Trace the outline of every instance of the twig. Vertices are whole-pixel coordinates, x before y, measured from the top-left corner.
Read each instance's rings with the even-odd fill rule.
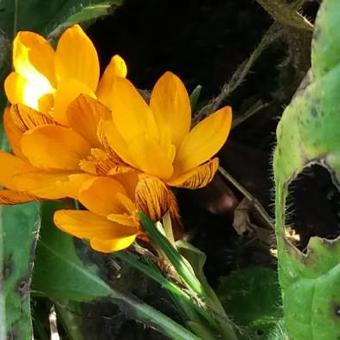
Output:
[[[254,64],[265,49],[274,41],[282,35],[282,31],[278,24],[274,23],[270,27],[264,35],[260,42],[253,52],[250,57],[242,62],[231,77],[230,81],[225,83],[222,87],[221,91],[216,97],[211,100],[197,113],[193,119],[193,124],[195,124],[209,114],[213,112],[218,109],[220,105],[224,102],[226,98],[230,96],[238,87],[244,80],[249,71]]]
[[[257,100],[253,106],[252,106],[242,114],[237,115],[237,117],[233,120],[232,124],[232,128],[234,128],[241,124],[249,118],[255,114],[260,110],[269,106],[271,104],[267,103],[263,103],[261,100]]]
[[[296,10],[303,4],[303,1],[299,0],[291,5],[287,4],[285,0],[256,0],[272,17],[276,21],[283,25],[293,27],[299,29],[310,31],[313,31],[313,25],[304,17]]]
[[[231,175],[222,167],[220,166],[218,170],[225,179],[231,183],[236,188],[252,203],[254,207],[262,218],[265,223],[271,228],[274,229],[274,225],[273,225],[271,217],[269,215],[258,200],[243,186]]]

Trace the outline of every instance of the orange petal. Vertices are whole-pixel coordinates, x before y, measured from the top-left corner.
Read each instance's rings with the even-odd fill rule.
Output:
[[[66,114],[69,125],[72,129],[78,133],[92,145],[90,146],[100,146],[98,139],[97,134],[97,128],[100,120],[109,118],[111,114],[109,110],[103,105],[98,101],[88,96],[84,95],[80,95],[74,100],[70,104],[67,109]]]
[[[18,157],[5,152],[0,149],[0,185],[10,189],[16,190],[16,188],[13,181],[13,177],[24,172],[28,171],[32,171],[33,167]]]
[[[117,223],[121,225],[132,227],[138,227],[139,225],[138,221],[134,218],[134,216],[119,214],[109,214],[107,217],[107,219],[113,222]]]
[[[175,161],[175,173],[183,173],[188,171],[205,162],[215,155],[223,145],[227,139],[231,127],[232,115],[231,107],[227,106],[212,114],[208,117],[196,125],[185,138],[179,148]]]
[[[44,76],[52,85],[56,86],[54,67],[54,56],[55,52],[47,40],[39,34],[27,31],[22,31],[17,34],[13,43],[13,62],[15,71],[27,79],[34,81],[38,77]]]
[[[172,163],[175,155],[175,146],[171,144],[160,144],[160,142],[144,134],[139,134],[129,141],[128,148],[130,154],[134,164],[136,168],[148,174],[164,179],[171,177],[173,173],[173,167]]]
[[[59,199],[67,197],[76,198],[78,197],[78,192],[80,187],[85,181],[90,179],[91,176],[84,174],[77,174],[71,175],[68,173],[53,173],[34,171],[36,172],[26,172],[14,177],[13,181],[18,190],[27,192],[40,198],[47,199]]]
[[[114,175],[133,171],[133,169],[124,163],[119,159],[117,155],[112,154],[111,150],[104,151],[104,150],[96,148],[91,148],[91,154],[85,160],[81,160],[80,164],[80,168],[85,172],[99,176]]]
[[[128,145],[116,128],[112,121],[108,120],[100,120],[98,127],[98,138],[101,144],[107,149],[111,149],[126,163],[132,166],[136,166],[136,165],[130,155]]]
[[[118,236],[115,238],[106,240],[99,238],[93,238],[90,240],[90,244],[93,249],[99,252],[106,253],[110,253],[128,248],[135,241],[137,234],[138,233],[130,235],[125,236],[125,235]]]
[[[57,124],[51,117],[41,112],[35,110],[23,104],[13,104],[10,111],[14,122],[17,126],[22,132],[26,132],[28,130],[41,126],[51,124]]]
[[[28,193],[16,191],[3,189],[4,190],[0,190],[0,204],[8,205],[12,205],[17,204],[29,202],[35,200],[36,198],[35,196],[27,194]]]
[[[54,221],[57,226],[61,230],[79,238],[90,239],[90,243],[92,248],[98,251],[107,252],[117,251],[126,248],[132,244],[137,236],[138,230],[137,228],[123,226],[108,220],[105,217],[99,216],[88,211],[66,210],[60,210],[54,213]]]
[[[105,216],[111,213],[121,213],[125,212],[125,208],[124,208],[117,197],[117,193],[125,194],[125,190],[121,183],[112,178],[104,177],[96,177],[89,180],[82,185],[79,191],[79,195],[78,199],[86,208],[96,214]]]
[[[132,200],[134,200],[135,196],[135,194],[136,186],[139,180],[139,177],[137,172],[132,170],[131,172],[117,174],[113,177],[117,180],[124,186],[127,196]],[[132,208],[135,209],[135,208],[136,207]]]
[[[16,155],[20,157],[23,157],[21,150],[20,140],[23,133],[21,129],[15,124],[11,113],[11,108],[7,107],[4,111],[3,119],[4,129],[11,148]]]
[[[21,149],[24,155],[25,155],[32,165],[42,169],[51,169],[74,170],[79,169],[79,162],[89,154],[90,150],[89,144],[79,135],[69,128],[53,125],[46,125],[35,128],[24,133],[21,140]]]
[[[153,89],[150,101],[150,107],[154,115],[157,124],[160,131],[170,131],[172,144],[173,143],[178,146],[190,129],[191,121],[191,109],[189,96],[183,83],[177,76],[170,72],[166,72],[157,82]]]
[[[9,101],[13,104],[22,103],[28,106],[37,110],[41,109],[40,104],[40,98],[46,95],[55,92],[48,80],[44,77],[39,74],[35,77],[31,77],[31,79],[27,79],[18,73],[12,71],[7,77],[4,84],[5,90],[6,95]]]
[[[21,147],[20,143],[23,133],[38,126],[49,124],[55,124],[52,118],[25,105],[21,104],[13,104],[10,108],[6,108],[4,114],[4,126],[6,133],[8,139],[12,148],[16,154],[22,157]]]
[[[184,188],[191,189],[198,189],[206,186],[213,178],[218,168],[219,164],[218,158],[215,158],[210,161],[185,173],[175,177],[168,181],[167,180],[167,184],[171,186]]]
[[[114,77],[120,77],[125,78],[127,74],[127,67],[124,60],[118,55],[116,55],[111,58],[111,60],[109,64],[106,68],[100,80],[96,93],[99,100],[108,107],[111,107],[113,98],[113,94],[112,89]]]
[[[172,164],[175,154],[175,146],[166,140],[160,141],[151,137],[147,134],[142,132],[129,140],[129,142],[125,141],[120,133],[111,121],[101,121],[98,128],[98,137],[102,144],[111,148],[121,159],[123,161],[134,168],[155,176],[162,178],[169,178],[173,172],[173,168]]]
[[[111,106],[113,121],[118,131],[124,138],[127,141],[142,133],[148,133],[150,136],[157,137],[158,133],[157,127],[152,113],[145,101],[130,81],[124,78],[115,77],[113,83],[113,89],[114,97],[112,101],[112,106]]]
[[[151,218],[154,222],[160,220],[169,209],[172,202],[169,191],[165,184],[162,181],[155,177],[143,176],[139,181],[136,187],[135,198],[137,208],[141,210]]]
[[[56,93],[55,100],[55,106],[53,114],[54,119],[60,123],[64,125],[69,125],[67,117],[67,111],[68,107],[78,96],[82,94],[87,95],[95,99],[95,94],[86,84],[82,83],[75,79],[69,79],[67,80],[62,80],[60,83]]]
[[[63,80],[74,79],[82,83],[94,92],[97,88],[99,77],[99,65],[98,56],[95,48],[91,41],[79,25],[74,25],[66,30],[62,35],[59,40],[56,51],[55,67],[57,76],[59,81]]]

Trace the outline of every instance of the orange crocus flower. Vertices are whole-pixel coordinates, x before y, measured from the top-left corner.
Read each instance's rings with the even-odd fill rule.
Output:
[[[8,100],[13,104],[24,104],[34,109],[52,116],[55,120],[64,125],[68,124],[65,114],[68,105],[80,94],[85,94],[98,99],[106,105],[110,100],[112,79],[117,76],[126,77],[127,70],[124,60],[117,55],[113,57],[99,81],[100,68],[98,57],[95,47],[79,25],[75,25],[65,30],[61,36],[55,51],[46,39],[39,34],[27,31],[19,32],[13,41],[13,61],[14,71],[5,79],[5,90]]]
[[[211,181],[218,167],[218,159],[213,157],[225,143],[231,127],[232,115],[231,107],[226,106],[213,113],[191,129],[191,113],[190,100],[184,85],[178,77],[170,72],[166,72],[158,81],[152,91],[149,106],[129,80],[117,77],[113,80],[112,90],[113,95],[110,107],[113,118],[100,122],[98,134],[102,144],[113,150],[125,163],[142,172],[160,179],[169,186],[193,189],[204,187]]]
[[[126,174],[117,179],[106,177],[94,177],[84,182],[79,190],[78,197],[79,202],[89,210],[60,210],[55,213],[54,218],[55,224],[62,230],[74,236],[90,240],[90,244],[93,249],[103,252],[109,252],[121,250],[129,246],[141,232],[139,222],[135,215],[137,210],[134,200],[135,187],[137,182],[137,176],[134,174]]]

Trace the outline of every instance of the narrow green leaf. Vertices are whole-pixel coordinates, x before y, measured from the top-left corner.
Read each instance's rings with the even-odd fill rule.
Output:
[[[175,339],[183,339],[194,340],[198,338],[182,326],[163,314],[132,296],[128,296],[108,285],[98,274],[98,269],[96,265],[79,257],[80,249],[75,248],[75,243],[72,237],[58,230],[51,221],[53,212],[58,206],[52,203],[44,203],[42,216],[43,226],[40,239],[39,238],[36,265],[34,270],[33,283],[33,288],[35,293],[47,296],[57,301],[67,299],[80,302],[87,302],[102,298],[106,298],[111,300],[118,305],[128,318],[133,318],[157,329]]]
[[[30,302],[30,291],[31,275],[35,253],[36,243],[38,236],[40,226],[39,211],[39,205],[36,203],[24,204],[26,205],[8,207],[0,206],[1,215],[0,218],[0,244],[2,256],[0,263],[2,276],[0,278],[0,306],[1,310],[0,317],[1,336],[5,334],[10,338],[30,339],[32,335],[32,328]]]
[[[153,223],[143,212],[139,212],[139,216],[142,224],[145,229],[154,243],[160,247],[176,270],[180,277],[187,286],[200,296],[204,293],[201,285],[188,261],[182,256],[178,252],[164,236],[157,229]]]
[[[77,301],[90,301],[96,298],[107,296],[111,294],[111,288],[102,280],[98,276],[96,270],[87,267],[80,259],[77,254],[72,237],[59,231],[51,222],[53,213],[58,204],[43,203],[42,216],[43,226],[38,244],[37,255],[34,272],[32,286],[36,292],[40,292],[54,299],[71,299]]]
[[[108,15],[112,9],[112,5],[108,3],[101,3],[96,5],[90,5],[82,8],[77,12],[69,17],[60,24],[49,33],[48,36],[49,39],[54,39],[60,35],[66,28],[72,25],[82,23],[89,23],[95,20],[100,17]],[[119,4],[123,0],[119,0],[113,1],[112,0],[109,2]]]
[[[96,12],[98,14],[104,13],[97,10],[102,6],[117,6],[122,4],[123,0],[55,0],[51,1],[37,0],[2,0],[0,3],[0,22],[1,28],[8,37],[12,38],[16,31],[21,30],[32,30],[47,35],[65,22],[72,20],[73,23],[84,22],[87,18],[92,19],[98,17],[92,13]],[[78,17],[79,21],[74,20]],[[81,16],[79,13],[83,13]]]
[[[202,86],[198,84],[192,92],[190,96],[191,107],[193,112],[196,110],[196,107],[199,100],[202,89]]]

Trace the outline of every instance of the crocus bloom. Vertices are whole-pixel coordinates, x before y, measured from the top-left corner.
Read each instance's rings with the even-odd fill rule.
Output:
[[[135,241],[136,237],[141,237],[145,238],[136,214],[138,210],[142,210],[145,205],[144,197],[139,197],[145,195],[149,190],[139,190],[136,186],[148,187],[151,182],[148,177],[139,178],[135,172],[131,172],[118,175],[113,178],[107,177],[94,177],[84,182],[79,190],[78,199],[83,206],[89,210],[60,210],[55,213],[54,218],[54,222],[61,230],[79,238],[90,240],[90,244],[93,249],[102,252],[109,252],[121,250],[129,246]],[[159,220],[168,209],[169,203],[164,201],[164,197],[168,197],[168,193],[167,188],[163,185],[157,185],[157,192],[153,192],[146,198],[148,202],[146,205],[148,208],[146,212],[154,220]],[[158,203],[163,196],[162,204]]]
[[[105,104],[110,101],[112,79],[116,76],[125,77],[127,72],[125,62],[118,56],[114,56],[105,70],[101,79],[99,81],[100,68],[96,50],[92,43],[79,25],[74,25],[66,30],[59,39],[56,50],[54,50],[48,41],[38,34],[26,31],[19,32],[13,42],[13,61],[14,71],[5,79],[5,91],[9,101],[13,104],[21,103],[51,116],[57,121],[66,126],[68,122],[65,114],[68,104],[80,94],[86,94],[92,97],[97,97]]]
[[[138,220],[135,216],[137,209],[133,199],[134,195],[134,191],[137,181],[137,177],[133,175],[125,175],[125,178],[120,176],[120,181],[107,177],[95,177],[84,182],[79,191],[78,200],[89,210],[61,210],[56,212],[54,218],[55,224],[62,230],[74,236],[90,240],[90,244],[93,249],[103,252],[110,252],[120,250],[129,246],[141,232]]]
[[[10,204],[18,203],[37,198],[50,199],[55,199],[67,197],[77,198],[77,189],[81,182],[92,176],[81,169],[81,161],[86,159],[91,153],[93,143],[91,131],[79,123],[76,130],[61,125],[45,114],[18,103],[6,109],[4,115],[4,125],[6,134],[15,155],[0,150],[0,184],[5,188],[0,193],[0,202]],[[77,113],[86,119],[86,115],[91,115],[91,111],[82,112],[79,106],[77,111],[75,105],[86,98],[79,97],[75,102],[72,111],[76,115]],[[96,109],[96,114],[100,115],[103,111]]]
[[[191,129],[191,113],[190,100],[184,85],[178,77],[170,72],[166,72],[158,81],[152,91],[149,106],[130,81],[124,78],[116,77],[113,81],[112,89],[113,95],[110,105],[113,119],[105,120],[99,126],[99,136],[103,144],[112,149],[120,157],[123,162],[144,173],[157,177],[170,186],[194,189],[203,187],[211,181],[218,167],[218,159],[213,157],[225,143],[231,127],[232,113],[230,106],[224,107],[213,113]]]

